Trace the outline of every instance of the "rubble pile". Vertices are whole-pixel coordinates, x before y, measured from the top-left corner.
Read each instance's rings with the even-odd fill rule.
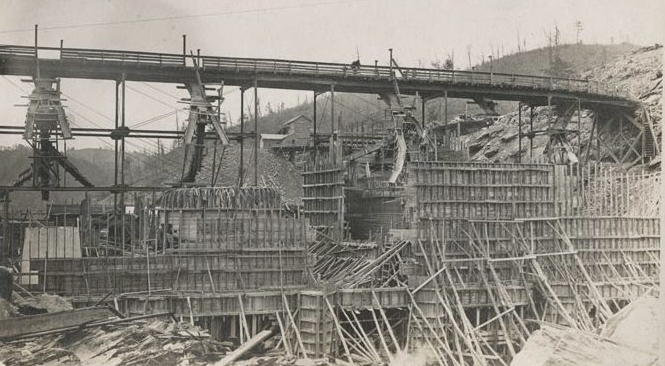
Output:
[[[259,172],[258,176],[259,184],[277,189],[285,201],[290,204],[299,205],[302,195],[302,178],[297,167],[287,159],[267,149],[260,149],[258,154]],[[234,144],[224,147],[217,145],[217,159],[214,158],[215,147],[209,143],[207,147],[207,151],[203,159],[203,166],[196,178],[196,184],[211,185],[213,160],[217,166],[222,160],[221,170],[217,175],[216,186],[237,186],[240,157],[240,147]],[[162,185],[166,183],[173,183],[182,174],[183,148],[177,148],[163,156],[155,158],[155,164],[144,171],[139,183],[151,185]],[[244,153],[244,184],[253,184],[254,170],[253,164],[254,160],[253,149],[246,146]],[[160,165],[160,161],[172,163]]]
[[[50,313],[71,310],[73,309],[72,304],[62,297],[57,295],[44,293],[31,297],[22,297],[14,299],[14,301],[20,313],[26,315],[44,313]]]

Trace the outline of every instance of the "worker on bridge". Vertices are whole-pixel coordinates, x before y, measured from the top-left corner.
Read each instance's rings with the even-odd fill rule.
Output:
[[[350,64],[351,68],[355,74],[356,73],[360,70],[360,68],[361,64],[359,59],[357,59]]]

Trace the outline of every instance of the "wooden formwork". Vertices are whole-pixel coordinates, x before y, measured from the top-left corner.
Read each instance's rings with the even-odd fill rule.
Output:
[[[626,172],[619,166],[608,164],[590,163],[583,165],[579,164],[555,165],[554,182],[556,210],[558,216],[584,215],[589,216],[633,216],[654,217],[659,214],[660,172],[652,172],[636,171]]]
[[[62,259],[32,259],[31,266],[38,274],[37,288],[67,296],[98,295],[113,292],[119,293],[163,289],[172,289],[176,291],[200,291],[213,292],[242,289],[249,290],[303,287],[306,283],[307,255],[300,249],[288,251],[242,251],[221,253],[163,254],[138,257],[97,257]]]
[[[164,252],[203,250],[208,251],[236,250],[243,248],[257,248],[300,247],[312,238],[308,224],[304,217],[287,216],[278,209],[255,211],[187,210],[175,210],[159,210],[164,222],[172,232],[171,239],[160,246]]]
[[[298,306],[299,312],[296,320],[297,322],[305,352],[309,355],[314,357],[319,358],[331,353],[332,349],[331,346],[334,329],[333,328],[333,320],[326,306],[325,300],[326,294],[320,291],[301,291],[298,295]]]
[[[313,227],[328,229],[332,238],[341,238],[343,232],[344,202],[344,165],[341,158],[341,150],[335,152],[325,157],[320,157],[309,164],[305,165],[303,173],[303,196],[304,212]]]
[[[124,256],[81,257],[81,256],[53,258],[36,257],[29,260],[38,280],[35,286],[40,290],[53,292],[66,296],[94,296],[110,292],[121,293],[162,289],[187,292],[191,291],[218,292],[222,291],[288,288],[301,288],[307,284],[307,269],[310,265],[307,256],[307,244],[313,238],[306,219],[301,215],[285,210],[279,195],[274,189],[258,188],[215,187],[179,189],[167,192],[161,197],[158,207],[148,210],[155,220],[144,220],[158,226],[141,229],[140,241],[133,244],[131,251],[123,250]]]
[[[522,319],[544,319],[582,329],[591,329],[628,301],[654,288],[657,283],[660,232],[658,220],[652,217],[628,217],[630,204],[635,198],[635,191],[629,187],[632,177],[585,168],[539,164],[499,164],[416,162],[411,165],[411,183],[416,187],[415,208],[420,251],[415,253],[419,265],[418,276],[410,276],[409,283],[417,288],[413,306],[419,308],[410,329],[416,339],[429,342],[440,358],[446,359],[446,344],[469,355],[497,355],[506,360],[522,345],[529,332]],[[480,343],[458,344],[461,334]],[[613,176],[602,183],[598,177]],[[437,339],[445,342],[437,347],[434,343]],[[472,361],[460,358],[461,365]],[[453,325],[440,329],[438,324]],[[598,215],[606,209],[610,215]],[[423,328],[427,322],[433,331]],[[595,215],[579,216],[591,211]]]
[[[215,187],[209,188],[180,189],[166,192],[157,209],[162,234],[158,239],[163,241],[161,247],[163,251],[182,251],[203,250],[207,251],[252,248],[302,247],[312,238],[307,220],[301,215],[295,215],[285,210],[278,193],[273,189],[252,187],[248,188],[232,188]]]
[[[417,195],[417,214],[419,218],[512,219],[510,218],[536,216],[545,217],[553,215],[554,204],[552,188],[553,169],[552,165],[536,164],[494,164],[472,163],[430,162],[419,161],[411,164]]]

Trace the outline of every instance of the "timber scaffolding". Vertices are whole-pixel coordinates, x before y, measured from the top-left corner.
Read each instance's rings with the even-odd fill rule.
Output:
[[[658,287],[660,227],[657,216],[629,216],[631,196],[636,205],[640,188],[629,185],[630,181],[646,183],[659,177],[640,174],[620,174],[601,166],[561,166],[545,164],[506,164],[415,162],[412,166],[413,184],[416,188],[416,222],[418,233],[415,255],[422,266],[418,277],[412,275],[418,290],[416,301],[424,304],[416,322],[431,325],[414,329],[417,338],[430,345],[442,364],[506,364],[522,346],[539,321],[554,322],[589,331],[631,300]],[[611,214],[591,216],[600,212]]]
[[[379,228],[390,240],[347,242],[332,237],[346,238],[346,222],[338,222],[334,207],[352,207],[347,178],[352,175],[350,166],[325,156],[316,164],[310,165],[306,173],[317,185],[305,190],[307,208],[320,216],[320,227],[326,227],[330,236],[315,242],[309,249],[316,257],[313,271],[319,280],[333,286],[361,291],[389,287],[400,291],[404,312],[378,302],[366,302],[359,310],[358,320],[343,308],[329,309],[336,331],[339,352],[344,351],[349,361],[373,363],[392,359],[392,354],[404,349],[428,348],[434,362],[443,365],[507,365],[540,322],[553,322],[584,330],[592,330],[620,308],[645,293],[658,290],[660,223],[658,219],[658,191],[659,173],[623,172],[615,166],[603,164],[498,164],[431,161],[411,161],[396,189],[402,191],[404,221]],[[398,311],[399,318],[382,320],[381,312]]]
[[[279,348],[303,358],[332,355],[356,364],[375,364],[391,360],[397,351],[429,348],[434,362],[444,365],[506,365],[541,321],[550,321],[588,330],[630,301],[657,286],[660,229],[655,207],[638,212],[632,209],[659,179],[659,174],[625,174],[601,165],[588,167],[541,164],[494,164],[429,161],[410,161],[399,184],[408,193],[405,197],[403,228],[387,227],[370,241],[349,241],[345,217],[347,167],[339,155],[321,156],[305,172],[305,207],[302,212],[288,210],[275,190],[264,188],[180,188],[137,200],[126,239],[109,228],[98,249],[73,252],[51,247],[30,259],[27,288],[34,291],[55,292],[70,298],[79,306],[94,303],[111,292],[107,301],[126,315],[167,312],[208,329],[216,339],[245,341],[269,326],[279,327],[282,338]],[[28,247],[52,244],[35,225],[37,244],[27,242]],[[80,223],[98,232],[111,219]],[[64,237],[57,245],[67,245]]]

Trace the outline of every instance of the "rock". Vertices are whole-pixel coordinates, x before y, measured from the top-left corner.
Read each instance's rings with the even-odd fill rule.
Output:
[[[571,366],[576,365],[599,366],[645,366],[654,365],[657,358],[659,342],[659,330],[660,316],[658,299],[648,296],[644,296],[628,305],[609,319],[602,327],[600,336],[596,334],[559,326],[544,326],[530,336],[522,351],[517,354],[511,363],[511,366]]]
[[[579,365],[592,366],[646,366],[653,365],[658,358],[651,354],[639,352],[633,348],[617,344],[613,342],[601,339],[595,334],[576,330],[572,328],[544,326],[539,330],[533,332],[522,350],[512,359],[511,366],[575,366]]]
[[[73,310],[72,304],[62,297],[57,295],[47,294],[41,294],[36,296],[24,298],[16,303],[21,313],[26,315],[30,315],[44,313],[49,313]]]
[[[660,312],[658,299],[651,296],[644,296],[632,302],[610,318],[603,326],[601,333],[602,336],[609,338],[618,343],[648,352],[654,353],[658,353],[659,341],[659,326]]]

